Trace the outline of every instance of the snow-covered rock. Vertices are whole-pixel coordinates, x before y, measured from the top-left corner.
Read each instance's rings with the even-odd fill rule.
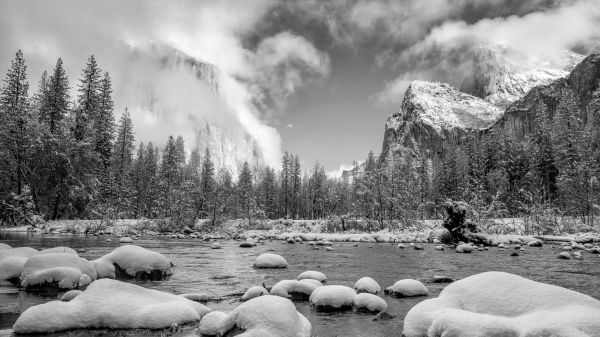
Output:
[[[316,280],[322,283],[326,283],[327,279],[326,275],[323,273],[318,271],[314,271],[310,270],[311,271],[305,271],[298,275],[297,280],[307,279],[311,279]]]
[[[256,268],[287,268],[288,264],[286,260],[282,256],[275,254],[269,253],[265,253],[260,255],[256,258],[253,266]]]
[[[5,249],[11,249],[12,247],[10,245],[3,243],[0,242],[0,250]]]
[[[177,295],[193,301],[198,302],[204,303],[203,302],[215,301],[220,300],[220,297],[210,293],[204,292],[201,292],[197,293],[187,293]]]
[[[461,244],[457,246],[455,250],[458,253],[470,253],[472,252],[474,248],[472,245],[468,244]]]
[[[565,251],[566,252],[562,252],[558,254],[557,258],[562,259],[571,259],[571,255],[570,253]]]
[[[219,335],[219,333],[223,320],[227,317],[226,313],[219,311],[212,311],[207,314],[203,316],[198,327],[198,334],[201,336],[215,336]]]
[[[112,252],[101,257],[95,260],[91,261],[96,269],[99,278],[111,278],[124,277],[156,280],[157,279],[162,279],[171,274],[171,263],[166,257],[159,253],[134,245],[127,244],[116,248]]]
[[[367,293],[376,294],[380,292],[381,291],[381,287],[380,286],[375,280],[370,277],[364,277],[360,279],[355,283],[354,288],[357,292],[357,293],[361,293],[365,292]]]
[[[217,313],[204,323],[198,331],[200,336],[224,336],[236,328],[245,331],[237,336],[248,337],[310,337],[312,329],[310,322],[301,314],[297,312],[295,306],[290,300],[277,296],[265,295],[250,300],[238,306],[230,313],[224,317]],[[204,330],[202,326],[211,328]],[[218,334],[213,333],[218,330]]]
[[[368,293],[360,293],[355,297],[354,302],[354,306],[357,311],[380,312],[386,310],[388,306],[385,300],[376,295]]]
[[[133,284],[107,279],[101,279],[90,284],[87,289],[68,302],[53,301],[31,307],[21,314],[13,326],[14,333],[48,333],[75,329],[96,328],[122,329],[137,328],[143,328],[156,329],[168,327],[174,323],[178,324],[199,321],[201,317],[211,310],[201,304],[179,296],[141,287]]]
[[[403,297],[424,296],[428,295],[428,290],[426,286],[421,282],[417,280],[411,279],[405,279],[397,281],[394,285],[386,288],[385,293],[392,296],[399,297]]]
[[[220,244],[217,242],[215,242],[211,244],[210,248],[213,249],[220,249],[222,248]]]
[[[306,282],[295,280],[281,280],[271,288],[270,294],[287,298],[295,300],[308,300],[314,290],[322,286],[319,281],[318,285],[314,283],[310,282]]]
[[[133,243],[133,239],[130,237],[122,237],[119,239],[119,243]]]
[[[55,282],[59,289],[73,289],[87,285],[97,277],[96,271],[93,265],[88,261],[75,254],[69,253],[47,253],[45,254],[36,254],[27,259],[20,277],[21,281],[21,286],[27,289],[49,286],[53,287]]]
[[[357,295],[356,291],[349,287],[341,285],[327,285],[315,289],[310,297],[310,303],[317,311],[325,311],[348,310],[354,305],[354,300]]]
[[[18,283],[25,264],[28,258],[38,252],[36,249],[28,247],[19,247],[17,248],[10,248],[0,249],[0,282],[7,281]]]
[[[257,297],[265,295],[269,295],[269,291],[263,287],[261,286],[253,286],[247,290],[241,298],[242,301],[246,301],[251,299]]]
[[[69,247],[59,246],[60,247],[55,247],[42,250],[36,253],[37,254],[45,254],[60,253],[64,253],[73,254],[78,256],[78,255],[77,251]]]
[[[73,290],[68,291],[61,296],[60,300],[63,301],[70,301],[83,292],[83,291],[75,289]]]
[[[438,297],[420,302],[409,311],[404,320],[404,335],[408,337],[442,336],[516,336],[539,337],[543,336],[564,337],[600,337],[600,301],[586,295],[560,287],[533,281],[516,275],[502,272],[485,272],[455,282],[447,286]]]

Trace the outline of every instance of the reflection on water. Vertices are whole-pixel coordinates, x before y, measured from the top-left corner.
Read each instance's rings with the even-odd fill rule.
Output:
[[[304,244],[289,244],[277,241],[269,242],[249,249],[239,248],[236,241],[221,241],[222,250],[209,249],[210,243],[194,240],[158,239],[140,239],[135,244],[163,253],[175,264],[174,275],[164,281],[139,283],[143,286],[173,293],[209,292],[224,297],[224,301],[207,304],[213,309],[229,311],[239,304],[237,294],[242,293],[251,286],[265,284],[270,287],[280,280],[294,278],[304,270],[316,270],[326,273],[329,284],[341,284],[351,286],[361,277],[371,276],[384,288],[403,278],[414,278],[423,281],[430,290],[430,296],[437,296],[445,285],[429,282],[434,274],[450,276],[455,279],[463,278],[479,272],[494,270],[515,273],[534,280],[553,284],[579,291],[600,299],[600,256],[584,253],[584,260],[557,260],[559,246],[546,245],[541,248],[527,248],[517,257],[511,257],[512,250],[501,251],[496,248],[470,254],[457,254],[452,251],[435,251],[433,245],[425,245],[425,250],[418,251],[411,248],[400,250],[393,244],[360,244],[356,247],[349,243],[334,243],[334,251],[311,250]],[[388,311],[398,317],[387,321],[372,321],[373,315],[352,313],[315,313],[306,303],[296,303],[298,310],[312,322],[314,336],[400,336],[404,316],[410,308],[425,298],[398,299],[381,295],[389,305]],[[85,259],[94,259],[107,253],[119,245],[117,238],[107,243],[107,236],[102,237],[65,235],[47,235],[0,232],[0,240],[14,247],[27,246],[39,249],[61,246],[68,246],[78,250]],[[0,287],[0,330],[10,328],[20,313],[30,306],[52,300],[57,297],[42,297],[25,293],[9,285]],[[252,268],[253,259],[260,254],[269,251],[283,255],[289,263],[289,269],[257,270]],[[55,334],[59,336],[89,336],[97,333],[86,332]],[[122,336],[122,331],[101,331],[97,335],[108,336]],[[151,333],[138,331],[126,334],[130,336],[143,336]],[[181,335],[193,335],[193,327],[187,327]]]

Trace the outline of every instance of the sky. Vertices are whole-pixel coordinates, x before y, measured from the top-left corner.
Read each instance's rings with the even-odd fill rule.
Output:
[[[100,66],[111,74],[115,91],[115,105],[117,115],[137,97],[140,86],[161,94],[154,98],[169,108],[167,113],[160,114],[137,111],[133,115],[137,141],[162,143],[169,134],[183,134],[187,144],[193,144],[200,121],[208,121],[225,130],[241,147],[247,134],[254,138],[267,164],[278,167],[283,150],[298,154],[307,167],[318,161],[333,175],[365,158],[369,151],[380,153],[386,118],[399,110],[405,90],[412,80],[442,81],[458,86],[472,73],[474,53],[484,45],[509,46],[534,59],[557,61],[563,50],[572,50],[585,54],[598,51],[600,43],[600,0],[251,0],[165,0],[91,1],[69,0],[0,0],[0,69],[8,69],[16,49],[22,49],[27,60],[30,85],[33,91],[43,70],[51,71],[58,57],[64,60],[73,93],[88,55],[94,54]],[[159,68],[160,53],[175,51],[210,64],[218,70],[219,96],[205,83],[199,82],[188,70]]]

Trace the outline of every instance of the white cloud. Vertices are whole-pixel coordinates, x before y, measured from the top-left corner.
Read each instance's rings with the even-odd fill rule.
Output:
[[[339,168],[326,172],[326,175],[330,178],[341,178],[342,175],[344,171],[348,171],[353,169],[355,165],[351,164],[341,164]],[[361,161],[357,163],[360,165],[363,162]]]

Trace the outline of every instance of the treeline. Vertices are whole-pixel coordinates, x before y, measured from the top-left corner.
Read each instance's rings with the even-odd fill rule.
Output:
[[[526,216],[551,212],[581,217],[591,223],[600,203],[600,90],[595,92],[587,108],[590,119],[583,122],[574,96],[561,101],[552,116],[543,105],[538,110],[535,132],[525,141],[517,141],[501,133],[474,136],[446,150],[441,159],[424,152],[415,156],[379,158],[371,152],[364,162],[339,178],[328,177],[323,166],[317,164],[307,169],[302,169],[299,157],[285,152],[280,167],[251,167],[244,162],[236,178],[228,168],[215,168],[209,149],[194,148],[188,151],[182,137],[169,137],[161,148],[151,143],[136,143],[130,114],[127,108],[115,122],[110,75],[101,70],[94,57],[90,56],[78,80],[76,97],[70,97],[71,87],[60,58],[50,74],[44,73],[35,92],[30,96],[23,53],[18,51],[5,77],[0,96],[0,218],[9,223],[33,223],[38,219],[97,219],[140,218],[163,219],[176,227],[192,226],[197,219],[211,219],[214,226],[226,219],[247,218],[248,223],[277,218],[310,219],[330,219],[334,229],[347,229],[345,220],[363,219],[367,229],[403,226],[415,220],[443,217],[442,203],[448,199],[465,201],[470,207],[470,217],[477,221],[493,217]]]

